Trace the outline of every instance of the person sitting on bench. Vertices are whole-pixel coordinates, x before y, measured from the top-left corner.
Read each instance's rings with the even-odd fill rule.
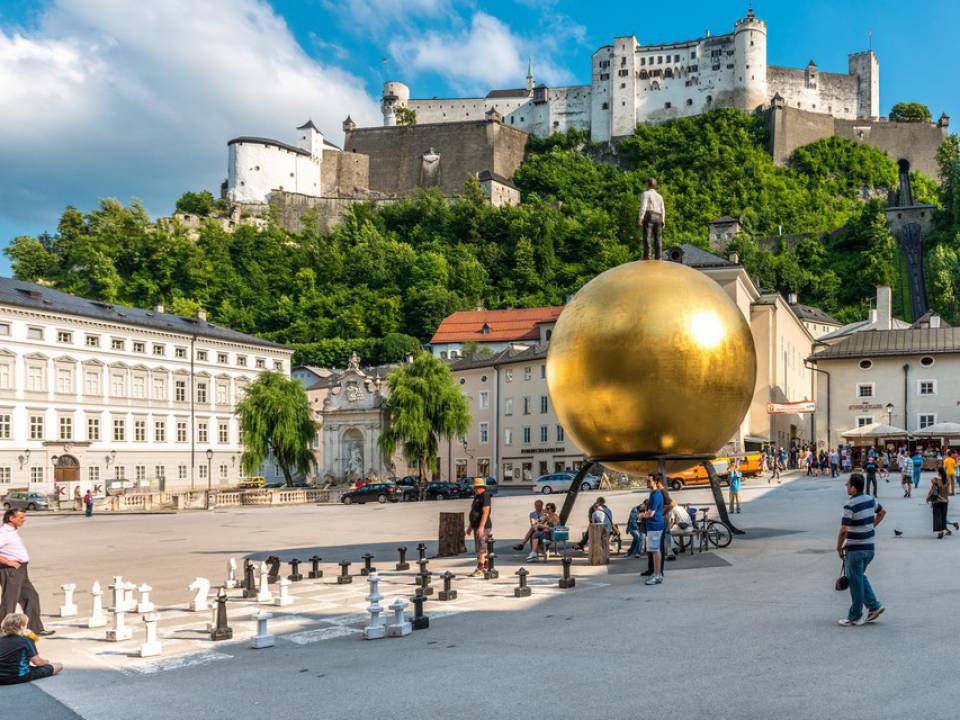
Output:
[[[542,500],[537,499],[534,504],[534,511],[530,512],[528,517],[530,526],[521,543],[516,544],[513,549],[517,551],[522,551],[527,542],[531,541],[538,525],[544,520],[544,504]]]
[[[553,528],[559,524],[559,516],[556,511],[556,505],[553,503],[547,503],[543,515],[543,520],[535,527],[531,541],[531,551],[527,558],[528,561],[536,560],[541,551],[545,554],[546,543],[551,541]]]

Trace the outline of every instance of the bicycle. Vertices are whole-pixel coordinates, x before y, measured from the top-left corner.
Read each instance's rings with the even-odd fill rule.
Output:
[[[675,535],[674,538],[679,546],[681,553],[689,549],[687,542],[692,544],[694,535],[699,535],[699,551],[710,550],[711,546],[718,549],[727,547],[731,544],[733,536],[729,528],[721,521],[708,518],[708,508],[697,509],[700,514],[699,519],[693,519],[694,534]]]

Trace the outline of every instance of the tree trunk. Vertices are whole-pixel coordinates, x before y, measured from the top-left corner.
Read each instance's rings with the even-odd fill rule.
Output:
[[[426,494],[426,487],[423,457],[418,458],[418,474],[419,496],[419,500],[421,501],[425,500]]]
[[[439,515],[438,557],[444,557],[462,554],[466,552],[464,529],[465,528],[464,513],[460,512],[456,513],[442,512]]]

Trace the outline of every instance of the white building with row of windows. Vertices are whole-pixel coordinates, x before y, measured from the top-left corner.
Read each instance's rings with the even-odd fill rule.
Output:
[[[172,315],[159,306],[150,311],[83,299],[34,284],[0,277],[0,495],[13,487],[57,494],[63,499],[90,488],[99,494],[114,486],[152,490],[203,489],[236,483],[240,477],[241,436],[234,407],[256,376],[269,369],[289,374],[292,351],[274,343],[208,323],[201,312],[195,319]]]

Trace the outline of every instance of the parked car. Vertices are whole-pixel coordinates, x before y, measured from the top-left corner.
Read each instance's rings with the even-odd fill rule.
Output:
[[[291,487],[301,489],[309,489],[317,487],[314,484],[304,480],[296,481],[292,483]]]
[[[467,497],[473,497],[475,493],[474,492],[473,485],[474,477],[462,477],[457,479],[457,484],[463,487],[467,492]],[[487,491],[490,495],[494,495],[498,494],[499,487],[496,479],[491,476],[485,476],[484,478]]]
[[[427,485],[425,495],[425,499],[439,500],[464,498],[473,496],[472,489],[468,490],[458,483],[448,482],[432,482]]]
[[[341,494],[341,503],[349,505],[354,503],[363,504],[376,501],[382,504],[389,502],[400,502],[406,499],[407,491],[394,484],[386,483],[371,483],[358,488]]]
[[[709,478],[703,465],[696,466],[680,472],[667,474],[667,483],[671,489],[676,490],[691,486],[709,485]],[[729,468],[729,458],[715,458],[712,462],[715,471],[721,484],[729,482],[727,476]]]
[[[264,487],[266,480],[261,476],[250,476],[252,477],[241,478],[237,486],[242,489],[259,488]]]
[[[547,494],[554,492],[566,492],[570,487],[577,474],[573,472],[555,472],[538,477],[534,483],[533,490],[538,493]],[[583,479],[580,486],[580,490],[594,490],[598,489],[600,480],[599,476],[587,474]]]
[[[268,489],[279,489],[285,487],[286,483],[282,480],[273,480],[264,483],[261,487]]]
[[[43,510],[49,510],[49,501],[47,495],[43,493],[33,492],[11,492],[3,499],[3,508],[8,509]]]

